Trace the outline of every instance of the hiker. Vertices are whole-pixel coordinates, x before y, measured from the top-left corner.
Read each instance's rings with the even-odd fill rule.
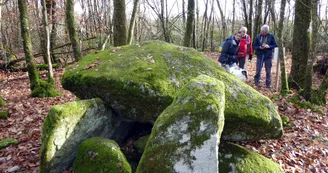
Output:
[[[252,60],[252,53],[253,51],[252,46],[252,42],[251,38],[247,33],[247,28],[245,27],[241,27],[239,31],[240,32],[241,32],[240,46],[239,47],[237,56],[238,58],[238,64],[240,68],[244,69],[246,60],[247,53],[249,55],[248,58],[249,62],[250,61]]]
[[[257,57],[256,68],[256,74],[254,78],[256,87],[257,86],[259,86],[260,82],[261,71],[264,63],[265,66],[266,74],[266,88],[271,88],[271,77],[272,57],[274,48],[278,46],[277,45],[274,35],[270,34],[269,31],[269,26],[264,24],[261,28],[261,33],[256,36],[253,47],[256,52]]]
[[[238,63],[237,54],[239,46],[240,39],[241,37],[241,33],[239,32],[234,35],[227,38],[224,43],[223,46],[221,54],[218,61],[220,62],[222,66],[226,68],[227,72],[229,68],[233,63]]]

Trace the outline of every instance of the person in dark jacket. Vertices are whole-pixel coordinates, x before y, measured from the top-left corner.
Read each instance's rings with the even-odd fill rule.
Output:
[[[253,47],[256,52],[257,57],[256,68],[256,74],[254,78],[256,87],[257,86],[259,86],[260,82],[260,77],[263,64],[265,65],[266,75],[266,87],[269,88],[271,87],[271,77],[272,59],[273,51],[276,46],[277,48],[277,44],[274,35],[270,34],[269,31],[269,26],[267,25],[263,25],[261,29],[261,33],[260,34],[256,36]]]
[[[230,37],[228,37],[225,41],[223,45],[222,51],[218,61],[223,65],[221,66],[227,67],[225,66],[230,66],[234,63],[238,63],[237,54],[239,48],[239,44],[241,36],[241,33],[239,32],[234,35]]]

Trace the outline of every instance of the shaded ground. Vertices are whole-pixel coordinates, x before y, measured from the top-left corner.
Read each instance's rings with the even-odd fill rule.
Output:
[[[40,141],[42,124],[50,106],[71,101],[77,99],[74,95],[68,91],[61,89],[60,80],[64,70],[59,70],[55,72],[55,76],[57,83],[57,88],[63,92],[63,95],[55,98],[30,98],[29,83],[27,73],[22,72],[10,73],[0,72],[0,94],[7,102],[6,106],[0,110],[9,109],[11,117],[7,120],[0,120],[0,139],[8,137],[14,138],[19,141],[19,145],[11,145],[8,147],[0,150],[0,172],[6,172],[13,167],[18,166],[20,172],[38,172],[39,160]],[[328,112],[327,107],[319,107],[324,111],[324,115],[315,112],[309,109],[303,109],[291,103],[287,102],[285,98],[275,97],[281,115],[287,115],[291,120],[292,127],[285,128],[285,132],[284,137],[279,140],[272,140],[243,143],[243,145],[267,157],[272,159],[281,165],[285,171],[289,173],[296,172],[305,173],[309,172],[328,173]],[[257,90],[272,99],[277,93],[274,89],[266,89],[264,86],[264,71],[262,71],[262,85]],[[253,62],[247,64],[246,69],[248,70],[250,78],[247,83],[253,87],[253,78],[255,71],[255,63],[256,59],[254,58]],[[316,76],[314,84],[319,84],[321,76]],[[273,67],[273,85],[275,82],[275,64]],[[215,59],[219,55],[211,53],[207,54]],[[289,60],[286,67],[290,67],[290,62]]]

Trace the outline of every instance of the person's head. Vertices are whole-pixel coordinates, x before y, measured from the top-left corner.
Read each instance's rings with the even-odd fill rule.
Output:
[[[245,36],[247,32],[247,28],[243,26],[243,27],[240,28],[239,32],[241,32],[241,36],[244,37],[245,37]]]
[[[265,36],[269,33],[269,26],[265,24],[265,26],[264,24],[261,28],[261,34]]]
[[[241,38],[242,34],[239,30],[239,32],[235,33],[234,37],[236,41],[239,41]]]

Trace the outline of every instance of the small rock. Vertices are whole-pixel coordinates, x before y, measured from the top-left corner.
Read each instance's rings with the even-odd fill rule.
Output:
[[[8,169],[7,171],[10,172],[14,172],[19,170],[20,168],[20,166],[17,166],[17,165],[13,167]]]
[[[155,62],[155,60],[151,59],[153,60],[149,60],[151,61],[149,62],[154,64]]]
[[[151,71],[153,69],[151,68],[147,68],[147,71]]]

